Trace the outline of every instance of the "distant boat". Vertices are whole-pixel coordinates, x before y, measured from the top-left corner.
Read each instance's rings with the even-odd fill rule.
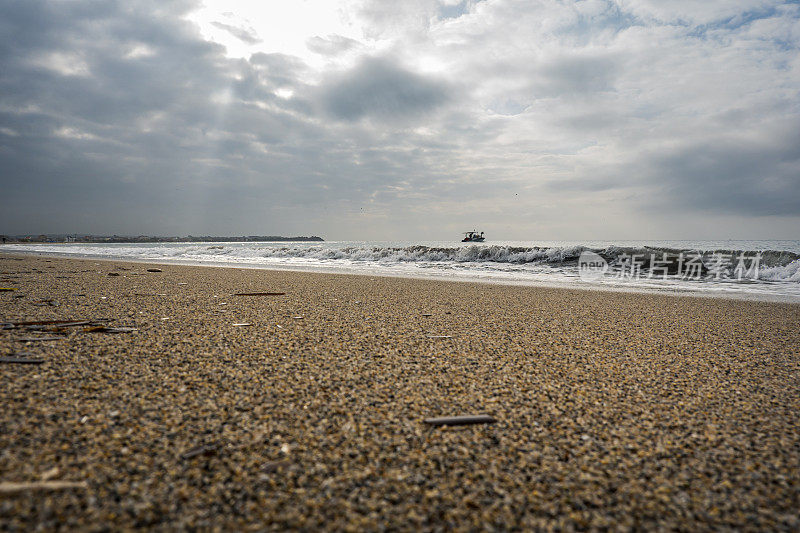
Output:
[[[460,242],[483,242],[485,239],[482,232],[478,233],[477,230],[472,230],[474,231],[464,232],[465,238]]]

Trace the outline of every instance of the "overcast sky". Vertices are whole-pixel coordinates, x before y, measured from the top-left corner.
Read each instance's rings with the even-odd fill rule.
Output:
[[[745,0],[536,0],[174,1],[70,1],[0,0],[0,234],[65,232],[169,235],[316,234],[328,239],[452,239],[475,226],[495,240],[800,238],[800,5],[796,2]]]

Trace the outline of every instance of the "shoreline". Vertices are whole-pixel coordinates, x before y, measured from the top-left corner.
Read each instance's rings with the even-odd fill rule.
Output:
[[[800,304],[800,296],[745,293],[729,293],[718,290],[708,290],[704,291],[675,288],[632,287],[606,286],[595,284],[583,284],[579,281],[572,282],[532,280],[528,281],[490,278],[478,278],[450,273],[446,275],[426,274],[410,274],[403,272],[383,272],[377,271],[365,272],[351,271],[344,267],[325,265],[297,265],[209,262],[185,260],[143,259],[134,259],[122,257],[109,257],[81,256],[56,252],[12,252],[0,251],[0,256],[43,257],[89,261],[103,261],[125,263],[237,269],[298,272],[309,273],[424,280],[458,283],[473,283],[514,287],[524,287],[613,293],[626,294],[660,295],[678,297],[695,297],[699,298],[774,303]]]
[[[0,330],[0,357],[40,360],[38,364],[0,363],[0,482],[0,522],[12,529],[303,529],[307,530],[448,529],[796,530],[800,525],[800,431],[795,420],[800,409],[800,306],[795,304],[468,283],[458,285],[418,279],[254,269],[159,265],[160,272],[147,272],[143,263],[0,255],[0,287],[16,289],[0,293],[0,323],[65,320],[98,321],[111,330],[83,325],[14,326]],[[496,423],[444,428],[428,427],[426,418],[489,414]],[[241,293],[273,293],[265,296],[235,296]]]

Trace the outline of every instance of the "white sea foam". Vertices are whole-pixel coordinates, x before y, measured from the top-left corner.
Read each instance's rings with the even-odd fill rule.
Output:
[[[770,267],[765,267],[761,269],[758,276],[760,280],[771,281],[794,282],[800,283],[800,259],[793,261],[789,264]]]

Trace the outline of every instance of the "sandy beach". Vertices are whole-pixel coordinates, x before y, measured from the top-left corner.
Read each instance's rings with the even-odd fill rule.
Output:
[[[0,436],[0,529],[14,531],[220,528],[227,530],[444,530],[505,529],[580,530],[797,530],[800,526],[800,305],[793,304],[343,275],[0,255],[0,288],[0,337]],[[433,428],[423,421],[432,416],[490,414],[496,423]],[[19,323],[70,320],[72,325]],[[285,293],[242,297],[236,293]]]

